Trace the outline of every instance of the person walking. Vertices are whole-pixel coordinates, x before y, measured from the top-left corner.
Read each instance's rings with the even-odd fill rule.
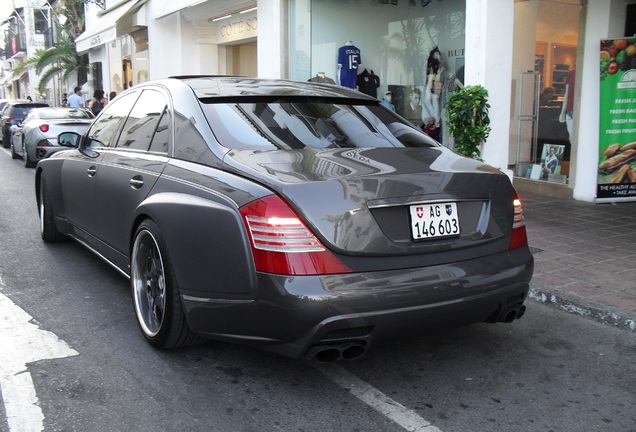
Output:
[[[69,107],[78,108],[84,108],[85,106],[83,99],[81,95],[81,87],[75,87],[74,89],[74,93],[69,96],[67,100],[68,105]]]
[[[90,102],[89,107],[95,116],[97,116],[108,102],[107,101],[104,96],[104,91],[97,89],[94,93],[93,97]]]

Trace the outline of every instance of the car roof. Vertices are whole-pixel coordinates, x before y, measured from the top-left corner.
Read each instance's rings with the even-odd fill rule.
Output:
[[[12,100],[7,103],[7,105],[16,106],[20,106],[24,105],[36,107],[48,107],[50,106],[46,103],[40,102],[35,102],[27,100]]]
[[[368,103],[377,100],[358,91],[344,87],[331,84],[324,84],[278,79],[251,78],[232,76],[198,75],[171,76],[168,80],[179,80],[190,86],[199,99],[231,97],[259,97],[263,96],[274,97],[317,97],[354,99]]]

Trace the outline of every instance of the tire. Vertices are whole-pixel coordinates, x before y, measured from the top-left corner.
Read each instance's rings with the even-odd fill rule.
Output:
[[[12,159],[18,159],[21,157],[15,151],[14,145],[12,144],[10,145],[11,151],[10,151]]]
[[[202,342],[204,339],[192,333],[187,324],[167,247],[155,223],[149,219],[140,224],[135,234],[131,258],[131,287],[133,303],[138,324],[146,340],[154,347],[165,349],[176,348]]]
[[[52,207],[50,196],[45,182],[43,177],[40,178],[39,199],[39,205],[40,231],[42,240],[47,243],[55,243],[64,241],[68,239],[66,236],[59,232],[55,224],[55,216]]]
[[[30,159],[30,158],[23,139],[22,142],[22,157],[25,168],[33,168],[36,166],[36,162]]]
[[[10,143],[6,133],[5,134],[3,130],[2,135],[2,144],[4,148],[8,148],[10,147]]]

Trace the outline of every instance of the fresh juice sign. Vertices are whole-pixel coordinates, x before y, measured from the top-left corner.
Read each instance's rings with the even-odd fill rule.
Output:
[[[619,199],[636,200],[636,38],[602,40],[600,46],[600,125],[597,200],[614,200]]]

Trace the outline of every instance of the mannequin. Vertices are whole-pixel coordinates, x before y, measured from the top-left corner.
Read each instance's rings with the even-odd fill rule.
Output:
[[[335,84],[335,81],[331,78],[326,76],[325,72],[318,72],[316,75],[308,80],[310,82],[326,83],[331,84]]]
[[[358,68],[361,64],[361,59],[360,50],[355,46],[351,40],[348,40],[344,45],[338,49],[338,60],[337,60],[339,75],[339,85],[354,89],[356,88],[357,72]]]
[[[393,103],[392,102],[392,92],[388,91],[387,90],[384,94],[383,99],[381,102],[381,104],[388,108],[390,110],[394,112],[395,112],[395,107]]]
[[[441,58],[441,53],[437,46],[430,51],[427,66],[427,82],[425,94],[422,100],[422,114],[427,124],[430,117],[434,117],[436,126],[439,127],[441,115],[440,110],[440,101],[443,79],[444,67]]]
[[[567,73],[565,91],[563,103],[561,112],[559,118],[559,123],[566,123],[568,134],[571,140],[572,133],[573,113],[574,96],[575,76],[576,72],[574,67]]]

